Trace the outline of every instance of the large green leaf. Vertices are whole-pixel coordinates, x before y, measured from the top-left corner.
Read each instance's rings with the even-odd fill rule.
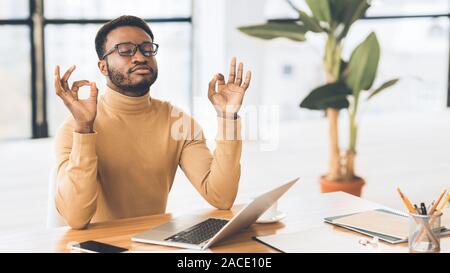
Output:
[[[381,85],[381,86],[376,89],[368,96],[367,100],[371,99],[373,97],[378,94],[382,91],[396,84],[399,80],[399,78],[395,78],[397,79],[394,79],[387,81]]]
[[[240,27],[238,29],[242,32],[248,35],[259,38],[268,40],[281,37],[287,38],[296,41],[305,41],[305,34],[308,30],[306,27],[295,22],[267,22],[269,23],[256,25]]]
[[[331,23],[330,6],[329,8],[328,0],[305,0],[308,5],[313,15],[318,21],[322,21],[326,22]]]
[[[316,18],[312,17],[309,16],[309,15],[302,11],[300,11],[299,14],[299,19],[308,30],[317,33],[319,33],[325,31],[321,27],[318,20]]]
[[[363,17],[366,11],[370,6],[367,0],[329,0],[334,2],[333,8],[334,7],[338,10],[342,10],[338,13],[334,14],[338,19],[344,26],[343,31],[339,35],[338,39],[341,39],[347,35],[352,24],[357,20]]]
[[[300,107],[315,110],[323,110],[327,108],[341,109],[349,107],[349,102],[347,98],[348,95],[351,94],[351,90],[342,82],[334,82],[336,83],[327,84],[319,87],[311,91],[309,95],[301,102]]]
[[[380,54],[380,48],[377,37],[373,31],[361,44],[356,47],[351,56],[348,64],[346,73],[348,73],[346,79],[347,86],[351,88],[354,94],[358,93],[362,90],[369,90],[372,85],[376,75]]]
[[[363,17],[366,11],[370,6],[368,0],[329,0],[329,4],[331,12],[331,16],[334,21],[338,24],[343,24],[341,30],[338,34],[337,39],[340,40],[346,36],[352,24],[357,20]]]
[[[329,4],[332,18],[338,23],[351,24],[355,21],[363,16],[365,12],[370,6],[367,0],[329,0]]]

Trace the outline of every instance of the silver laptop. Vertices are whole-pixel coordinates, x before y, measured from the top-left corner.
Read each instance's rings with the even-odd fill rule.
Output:
[[[255,198],[235,215],[231,220],[201,216],[190,216],[178,217],[166,223],[132,237],[132,241],[178,247],[182,248],[199,249],[204,250],[223,239],[248,227],[252,224],[286,192],[290,188],[300,179],[297,178]]]

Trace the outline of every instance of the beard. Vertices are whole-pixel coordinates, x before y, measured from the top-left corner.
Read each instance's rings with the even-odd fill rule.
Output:
[[[128,95],[141,96],[145,95],[149,90],[150,86],[156,81],[158,74],[157,69],[150,68],[150,74],[138,81],[132,81],[131,77],[132,69],[128,69],[126,74],[119,71],[109,66],[108,62],[106,62],[107,68],[109,75],[108,77],[113,84],[120,89],[121,93],[127,93]]]

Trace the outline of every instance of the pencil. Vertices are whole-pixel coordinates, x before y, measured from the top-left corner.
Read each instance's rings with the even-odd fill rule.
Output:
[[[442,211],[444,208],[446,204],[450,199],[450,192],[446,197],[441,205],[437,211],[438,211],[438,213],[442,212]],[[424,234],[424,231],[422,230],[421,234],[419,234],[417,241],[419,241],[423,238]],[[432,227],[435,222],[437,218],[435,218],[430,221],[430,224]]]
[[[446,198],[445,198],[440,207],[438,210],[440,213],[444,208],[446,204],[447,204],[450,199],[450,193],[448,194],[447,194]]]
[[[446,192],[446,189],[444,189],[441,193],[431,209],[428,214],[429,215],[433,215],[436,210],[436,209],[442,198]]]
[[[397,190],[399,194],[402,199],[402,200],[410,213],[414,213],[415,210],[412,204],[409,200],[401,191],[399,187],[397,187]]]

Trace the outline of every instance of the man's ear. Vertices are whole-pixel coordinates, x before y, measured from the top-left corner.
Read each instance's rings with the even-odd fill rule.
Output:
[[[99,60],[98,63],[98,67],[100,71],[104,76],[108,76],[109,75],[107,67],[106,62],[105,60]]]

